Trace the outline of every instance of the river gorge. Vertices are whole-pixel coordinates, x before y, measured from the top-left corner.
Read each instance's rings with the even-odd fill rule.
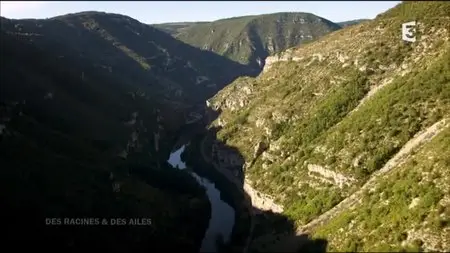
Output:
[[[178,140],[174,143],[168,156],[167,161],[173,168],[186,171],[205,189],[207,197],[210,203],[210,215],[208,227],[203,238],[199,252],[229,252],[232,248],[233,252],[246,252],[251,247],[251,243],[254,239],[258,238],[260,233],[264,233],[258,224],[269,217],[282,217],[274,215],[283,212],[282,206],[275,205],[272,198],[253,189],[249,180],[243,180],[240,184],[238,179],[227,168],[223,168],[208,154],[212,151],[205,147],[204,143],[211,141],[203,131],[198,132],[194,126],[190,125],[177,134]],[[255,229],[260,232],[254,233]]]
[[[191,170],[189,173],[196,179],[198,183],[204,187],[211,205],[211,216],[208,227],[201,245],[200,252],[217,252],[217,241],[221,238],[225,244],[229,242],[235,219],[235,210],[221,199],[221,193],[209,179],[200,176]],[[182,161],[181,156],[188,144],[184,144],[178,149],[172,152],[168,160],[168,163],[175,168],[182,170],[187,169],[186,164]]]

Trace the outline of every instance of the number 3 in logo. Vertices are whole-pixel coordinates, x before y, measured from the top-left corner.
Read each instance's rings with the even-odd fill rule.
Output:
[[[415,42],[416,41],[415,34],[415,30],[416,22],[414,21],[410,21],[412,22],[403,23],[402,26],[402,39],[405,41],[411,42]]]

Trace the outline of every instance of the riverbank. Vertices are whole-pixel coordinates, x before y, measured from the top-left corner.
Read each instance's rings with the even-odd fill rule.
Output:
[[[274,251],[285,250],[291,252],[298,250],[298,239],[296,238],[291,242],[284,246],[276,245],[281,238],[295,236],[295,230],[294,223],[282,215],[283,210],[283,206],[276,204],[271,196],[260,192],[253,188],[250,181],[244,178],[240,183],[239,177],[233,174],[232,171],[220,167],[211,157],[211,147],[213,140],[207,138],[209,136],[203,136],[200,143],[200,152],[203,159],[213,166],[215,170],[236,186],[246,198],[246,204],[251,216],[251,222],[249,235],[243,252],[246,252],[250,249],[260,251],[265,251],[273,249]],[[268,215],[268,213],[273,213]]]
[[[210,203],[210,217],[208,227],[203,238],[200,252],[218,252],[218,244],[222,241],[228,242],[234,225],[235,217],[235,210],[221,199],[221,193],[209,179],[200,176],[193,171],[188,169],[186,165],[181,159],[181,155],[189,144],[183,144],[182,146],[171,153],[168,162],[171,166],[180,170],[186,170],[190,175],[196,179],[198,183],[205,189]]]
[[[274,198],[269,195],[260,192],[255,189],[251,186],[252,182],[245,178],[242,184],[237,177],[230,171],[222,168],[216,162],[211,159],[210,154],[205,150],[212,150],[205,147],[210,146],[206,144],[212,142],[208,138],[208,136],[204,136],[201,141],[200,148],[201,154],[204,160],[214,166],[214,168],[224,176],[231,182],[235,184],[238,188],[242,189],[249,197],[252,207],[260,211],[270,211],[274,213],[282,213],[284,209],[282,205],[275,203]]]
[[[220,250],[222,252],[245,252],[249,243],[252,215],[251,213],[252,209],[248,198],[246,199],[242,186],[238,186],[236,185],[213,167],[213,165],[204,160],[201,151],[201,141],[203,138],[203,134],[197,134],[191,138],[190,145],[183,154],[183,159],[187,165],[195,171],[198,175],[212,180],[221,193],[221,199],[235,209],[235,222],[229,242],[224,245],[221,245]]]

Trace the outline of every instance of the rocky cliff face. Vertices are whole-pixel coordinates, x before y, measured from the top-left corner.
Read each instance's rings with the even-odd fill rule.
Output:
[[[227,57],[235,61],[249,66],[259,72],[265,64],[265,58],[268,56],[284,50],[288,48],[314,40],[328,33],[332,32],[341,28],[340,26],[328,20],[309,13],[276,13],[270,14],[251,16],[247,16],[193,24],[187,24],[179,28],[177,32],[173,32],[173,24],[160,24],[155,27],[165,30],[169,29],[176,38],[196,47],[214,52]]]
[[[413,3],[405,2],[372,20],[331,33],[309,44],[293,48],[267,58],[263,73],[255,78],[239,78],[208,101],[210,107],[221,111],[220,117],[211,124],[220,128],[219,139],[230,146],[236,147],[243,156],[246,164],[246,175],[255,189],[274,197],[275,202],[284,205],[284,213],[297,220],[298,225],[306,225],[359,189],[366,182],[417,135],[433,126],[436,122],[449,117],[450,102],[449,33],[450,6],[447,2]],[[399,28],[404,21],[417,20],[417,42],[408,43],[401,40]],[[362,234],[360,245],[345,245],[335,241],[331,249],[344,250],[348,247],[372,247],[365,241],[369,234]],[[262,140],[268,148],[258,156],[254,156]],[[427,228],[440,235],[447,233],[444,227]],[[421,212],[431,217],[434,209],[430,205]],[[412,247],[412,240],[407,240],[400,247]],[[411,228],[418,224],[414,219],[407,222]],[[374,245],[390,248],[385,241]],[[441,219],[445,223],[449,214],[442,214]],[[437,197],[432,202],[436,205],[441,200]],[[441,246],[440,250],[449,249],[446,244]],[[446,190],[441,187],[438,191],[442,195]],[[445,169],[441,166],[438,170],[444,173]],[[445,162],[441,159],[435,163]],[[435,245],[430,241],[427,245]]]

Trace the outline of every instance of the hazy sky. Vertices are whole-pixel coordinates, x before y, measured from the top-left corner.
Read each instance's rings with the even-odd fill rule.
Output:
[[[278,12],[309,12],[335,22],[365,18],[374,18],[376,15],[385,11],[399,3],[400,1],[377,1],[344,2],[336,1],[332,2],[320,1],[311,2],[301,1],[296,2],[270,1],[227,2],[223,1],[218,2],[208,1],[170,1],[160,2],[156,1],[140,2],[106,2],[87,1],[81,2],[73,1],[63,2],[1,1],[1,16],[8,18],[18,19],[25,18],[46,18],[71,13],[86,11],[101,11],[126,15],[148,24],[169,22],[192,21],[210,21],[237,16],[251,15]]]

